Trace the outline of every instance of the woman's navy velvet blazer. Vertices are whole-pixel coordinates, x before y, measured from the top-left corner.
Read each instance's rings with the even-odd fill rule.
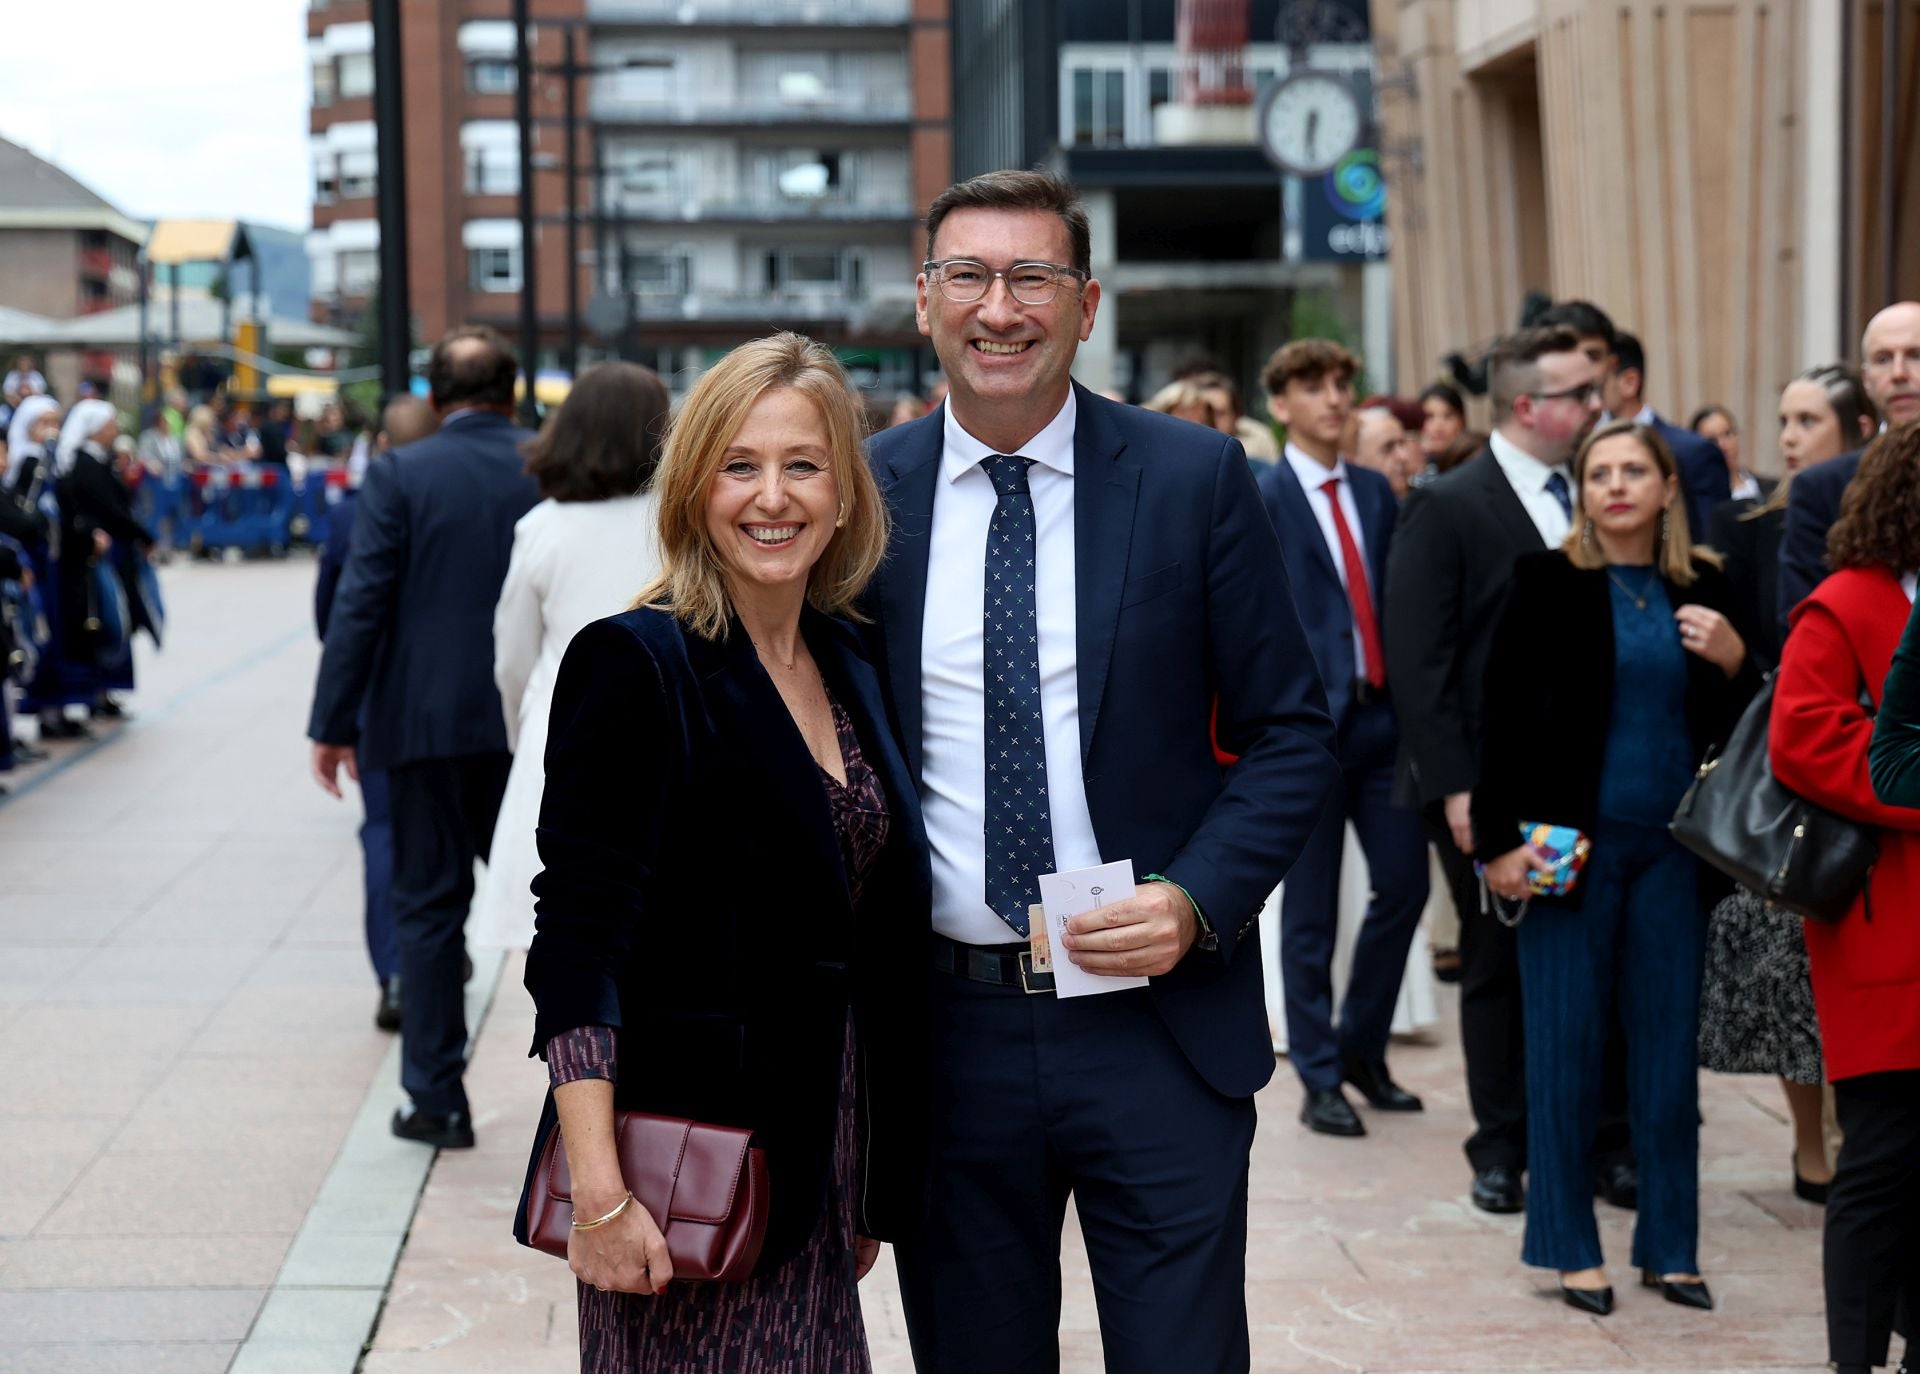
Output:
[[[738,622],[723,642],[696,635],[667,613],[641,608],[586,626],[567,649],[554,691],[538,845],[545,869],[534,882],[538,916],[525,974],[538,1011],[532,1051],[541,1055],[552,1036],[589,1024],[620,1028],[617,1107],[752,1128],[769,1159],[771,1214],[763,1271],[799,1249],[819,1216],[831,1162],[846,1021],[853,1014],[857,1052],[860,1234],[891,1239],[911,1228],[922,1210],[931,878],[917,796],[887,726],[878,682],[850,626],[808,610],[802,632],[829,689],[849,713],[892,812],[887,843],[853,903],[819,768]],[[549,1094],[541,1137],[555,1116]]]

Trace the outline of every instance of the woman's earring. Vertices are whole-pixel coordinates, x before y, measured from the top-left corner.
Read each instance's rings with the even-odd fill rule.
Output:
[[[1590,550],[1594,547],[1594,525],[1590,518],[1583,520],[1582,541],[1583,546]]]
[[[844,504],[839,507],[835,524],[835,528],[843,528],[846,523],[847,512]]]
[[[1670,531],[1670,511],[1664,507],[1661,512],[1660,527],[1660,539],[1663,546],[1668,542]]]

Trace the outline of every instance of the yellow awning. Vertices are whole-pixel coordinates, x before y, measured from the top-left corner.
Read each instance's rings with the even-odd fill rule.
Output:
[[[535,385],[535,397],[540,406],[553,407],[562,404],[570,393],[571,381],[564,377],[538,376]],[[517,399],[525,399],[525,380],[523,375],[516,381],[515,394]]]
[[[147,258],[151,263],[162,266],[209,261],[225,262],[230,252],[238,226],[236,220],[161,220],[155,224],[146,249]]]
[[[339,389],[338,382],[332,378],[284,374],[267,376],[266,391],[269,396],[275,398],[293,398],[304,395],[336,395]]]

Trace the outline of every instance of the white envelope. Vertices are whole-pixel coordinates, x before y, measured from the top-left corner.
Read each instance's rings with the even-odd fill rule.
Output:
[[[1095,867],[1054,874],[1041,874],[1037,880],[1044,909],[1052,956],[1056,995],[1063,998],[1099,994],[1149,985],[1146,976],[1108,976],[1083,971],[1069,959],[1065,937],[1069,918],[1135,896],[1136,888],[1131,860],[1122,860]]]

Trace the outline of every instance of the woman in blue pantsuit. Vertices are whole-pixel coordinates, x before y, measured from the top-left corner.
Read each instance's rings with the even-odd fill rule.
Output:
[[[1528,897],[1528,871],[1547,859],[1521,840],[1522,825],[1572,826],[1592,841],[1588,865],[1567,897],[1531,897],[1518,931],[1525,1025],[1530,1187],[1523,1261],[1558,1271],[1567,1303],[1597,1315],[1613,1308],[1593,1211],[1591,1145],[1599,1103],[1603,1046],[1617,1006],[1628,1047],[1628,1104],[1641,1185],[1632,1262],[1672,1302],[1706,1309],[1713,1302],[1697,1266],[1697,1026],[1707,903],[1699,870],[1665,830],[1703,752],[1726,736],[1759,680],[1728,617],[1729,587],[1714,555],[1691,545],[1673,457],[1653,430],[1627,420],[1602,427],[1582,445],[1573,468],[1579,507],[1564,547],[1520,559],[1489,663],[1483,769],[1472,799],[1474,836],[1490,893],[1505,904]]]

